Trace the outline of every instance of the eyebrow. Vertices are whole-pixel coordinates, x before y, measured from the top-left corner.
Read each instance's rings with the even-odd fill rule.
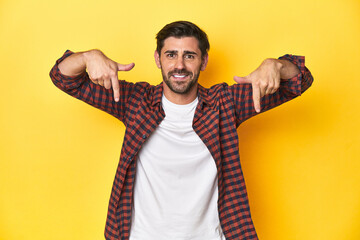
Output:
[[[184,51],[185,54],[190,54],[197,55],[197,53],[192,51]]]
[[[176,50],[168,50],[166,51],[165,52],[165,53],[176,54],[179,52]],[[197,55],[197,53],[192,51],[185,50],[184,53],[184,54],[188,54]]]

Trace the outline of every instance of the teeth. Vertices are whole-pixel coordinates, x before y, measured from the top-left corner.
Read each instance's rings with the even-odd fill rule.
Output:
[[[174,77],[179,78],[183,78],[187,75],[173,75]]]

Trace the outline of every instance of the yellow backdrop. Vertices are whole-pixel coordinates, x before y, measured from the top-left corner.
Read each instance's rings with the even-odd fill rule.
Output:
[[[24,240],[103,239],[108,200],[124,134],[124,126],[118,120],[63,93],[52,84],[48,74],[55,61],[67,49],[78,51],[99,48],[111,58],[122,63],[136,62],[136,66],[130,73],[120,73],[120,78],[132,81],[147,81],[155,85],[161,81],[161,75],[154,62],[155,34],[166,24],[175,20],[189,20],[195,22],[208,33],[211,45],[208,69],[200,76],[200,81],[205,87],[222,81],[231,84],[233,75],[246,75],[256,68],[263,59],[290,53],[306,56],[306,63],[315,78],[313,86],[299,98],[245,122],[239,129],[241,159],[248,189],[253,219],[260,239],[279,240],[360,240],[360,129],[359,125],[360,5],[359,0],[304,1],[274,0],[238,0],[224,1],[202,0],[165,1],[79,0],[46,1],[38,0],[1,0],[0,6],[0,78],[2,90],[0,96],[0,240]]]

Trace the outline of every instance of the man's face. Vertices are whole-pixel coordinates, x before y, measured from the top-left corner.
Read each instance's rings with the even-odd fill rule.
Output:
[[[161,50],[161,56],[155,50],[155,58],[157,66],[161,69],[164,82],[165,82],[164,88],[169,88],[172,92],[180,94],[186,94],[192,89],[197,86],[197,81],[201,70],[202,72],[206,67],[208,56],[201,57],[201,52],[198,46],[198,40],[194,37],[184,37],[180,38],[170,37],[165,39],[163,48]]]

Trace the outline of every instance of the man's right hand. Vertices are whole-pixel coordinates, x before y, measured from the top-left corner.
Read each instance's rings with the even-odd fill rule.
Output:
[[[76,53],[68,57],[62,61],[59,65],[59,69],[63,74],[71,76],[78,75],[82,73],[86,70],[87,71],[91,81],[96,84],[100,85],[108,89],[112,88],[114,96],[115,101],[118,102],[120,97],[120,93],[118,75],[118,71],[129,71],[134,67],[134,63],[129,64],[125,65],[118,63],[110,59],[106,56],[99,50],[91,50],[84,52]]]
[[[99,50],[91,50],[84,53],[84,57],[87,71],[89,75],[91,81],[96,84],[100,85],[108,89],[113,88],[115,102],[119,101],[120,94],[119,89],[118,71],[129,71],[134,67],[134,63],[129,64],[125,65],[118,63],[112,60],[107,57]]]

